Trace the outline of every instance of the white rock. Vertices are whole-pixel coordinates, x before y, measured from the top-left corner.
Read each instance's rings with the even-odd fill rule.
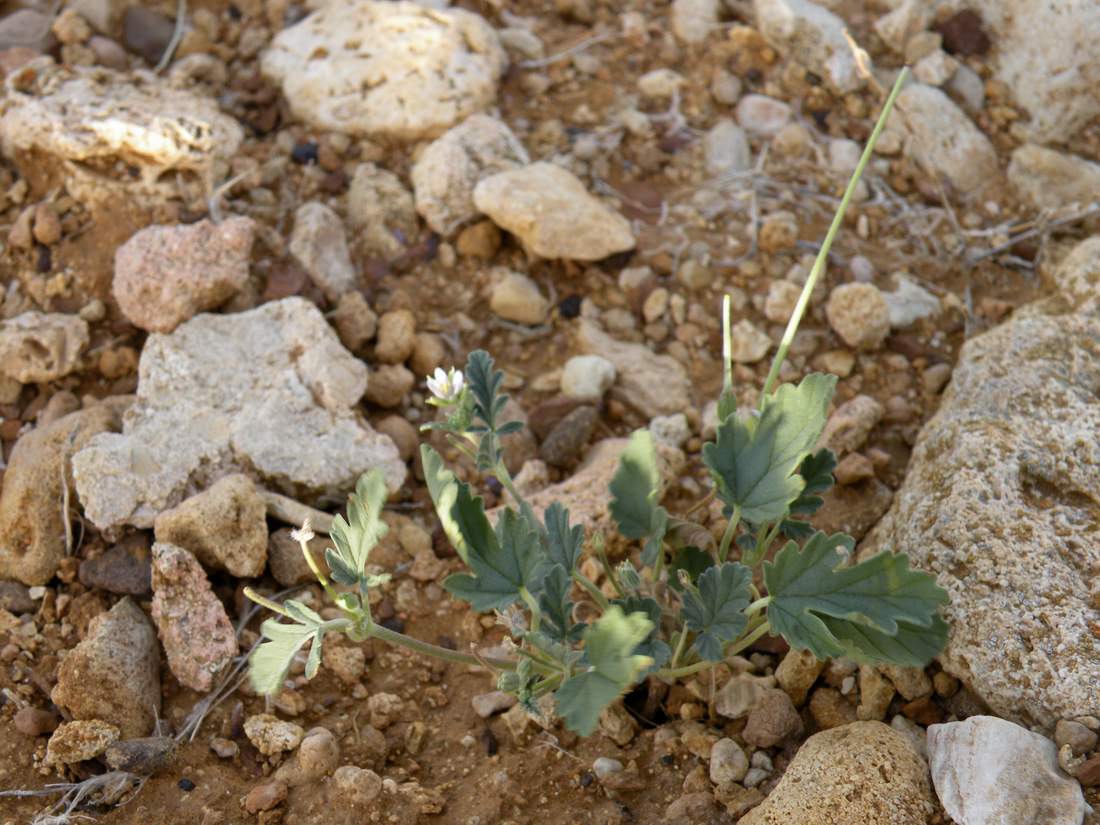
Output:
[[[751,150],[745,132],[730,119],[722,119],[705,134],[703,141],[704,156],[707,173],[714,176],[730,173],[743,172],[749,170],[752,164]]]
[[[614,363],[599,355],[581,355],[572,357],[565,363],[561,377],[561,392],[567,397],[587,400],[603,398],[604,393],[615,383],[617,372]]]
[[[126,523],[148,529],[156,516],[214,480],[233,471],[245,471],[268,486],[297,496],[344,494],[362,473],[374,467],[381,469],[392,492],[404,481],[405,467],[392,440],[371,430],[352,409],[367,387],[366,367],[345,350],[317,308],[303,298],[286,298],[237,315],[198,315],[167,335],[151,334],[142,352],[136,401],[124,416],[123,432],[97,435],[73,459],[73,475],[86,516],[102,530]]]
[[[749,94],[742,97],[735,110],[736,121],[746,130],[753,133],[772,136],[776,134],[791,120],[791,107],[785,102],[761,94]]]
[[[516,705],[517,701],[515,696],[506,692],[499,690],[473,696],[471,702],[476,714],[482,719],[486,719],[497,713],[507,710]]]
[[[705,41],[709,34],[717,27],[719,14],[719,0],[674,0],[671,10],[671,22],[673,32],[678,39],[687,44],[697,44]]]
[[[305,732],[302,727],[294,723],[281,720],[271,714],[264,713],[250,716],[244,723],[244,731],[250,742],[264,755],[271,755],[293,750],[298,747],[304,737]]]
[[[742,319],[731,327],[731,356],[734,362],[747,364],[758,362],[766,356],[772,345],[771,338],[747,319]]]
[[[941,303],[937,297],[903,273],[897,273],[893,278],[895,289],[889,292],[883,292],[882,296],[888,307],[890,327],[894,329],[906,328],[921,319],[933,317],[941,311]]]
[[[723,738],[714,744],[711,751],[709,766],[709,775],[712,782],[717,785],[732,782],[738,782],[744,779],[749,769],[749,760],[744,751],[733,739]]]
[[[667,99],[677,92],[685,83],[684,77],[676,71],[666,68],[660,68],[649,71],[638,79],[638,88],[644,97],[658,100]]]
[[[930,54],[920,59],[913,68],[913,76],[918,82],[933,86],[944,86],[953,76],[959,65],[958,61],[947,54],[941,49],[937,49]]]
[[[473,199],[474,188],[480,180],[491,175],[526,165],[529,161],[526,150],[507,125],[498,119],[477,113],[448,131],[424,149],[413,166],[412,177],[417,210],[433,230],[446,237],[463,224],[479,215]]]
[[[828,147],[829,165],[833,170],[847,174],[851,174],[857,168],[862,152],[862,148],[856,141],[842,138],[836,138],[829,141]]]
[[[854,348],[870,350],[881,346],[890,330],[890,319],[889,308],[880,290],[871,283],[850,283],[837,286],[830,294],[826,307],[826,316],[830,326],[846,345]]]
[[[974,115],[983,110],[985,98],[985,82],[978,73],[965,64],[958,64],[954,73],[945,85],[945,90],[955,98],[969,114]]]
[[[355,168],[347,193],[347,222],[353,233],[353,243],[370,257],[386,260],[398,257],[417,239],[418,221],[412,195],[396,175],[371,163],[362,163]]]
[[[519,324],[535,325],[543,323],[546,319],[550,308],[549,301],[544,297],[535,283],[525,275],[503,269],[498,275],[499,279],[493,288],[490,300],[490,310],[499,317]]]
[[[279,33],[261,59],[263,73],[280,84],[293,112],[314,128],[408,140],[434,137],[465,117],[492,105],[507,58],[492,27],[481,16],[458,9],[432,10],[415,3],[355,0],[329,4]]]
[[[301,205],[296,211],[294,224],[288,248],[291,254],[305,270],[314,283],[330,301],[335,302],[344,294],[353,291],[357,284],[357,274],[351,259],[342,220],[331,208],[320,202],[312,201]]]
[[[653,437],[655,442],[665,444],[671,447],[681,448],[691,435],[691,429],[686,417],[682,412],[666,416],[657,416],[650,421],[648,428]]]
[[[927,730],[929,760],[934,786],[946,813],[959,825],[1080,825],[1087,808],[1080,785],[1059,771],[1056,745],[1045,737],[1005,720],[990,716],[973,716],[964,721],[932,725]]]
[[[618,760],[608,757],[597,757],[593,763],[593,771],[598,779],[602,780],[616,773],[622,772],[624,768],[623,764]]]
[[[1014,150],[1007,172],[1008,180],[1020,197],[1037,209],[1053,209],[1075,203],[1083,205],[1095,200],[1100,189],[1100,165],[1079,156],[1048,149],[1034,144],[1025,144]]]
[[[825,79],[834,90],[842,94],[856,90],[863,84],[852,50],[844,36],[846,25],[844,21],[828,9],[807,0],[755,0],[754,7],[759,31],[777,50],[798,61]]]
[[[635,240],[629,222],[619,214],[591,195],[577,177],[567,170],[547,162],[539,162],[529,166],[499,173],[481,180],[474,189],[474,201],[477,208],[499,226],[517,236],[529,252],[539,257],[552,259],[597,260],[634,248]]]
[[[89,342],[89,328],[87,322],[75,315],[30,311],[0,323],[0,374],[21,383],[43,383],[55,380],[71,373],[79,367],[81,357]]]
[[[936,10],[936,0],[901,0],[890,12],[875,21],[873,27],[876,33],[895,52],[902,53],[911,37],[925,30],[931,23]]]
[[[765,301],[764,310],[765,317],[774,323],[786,323],[791,316],[802,291],[802,287],[792,281],[784,279],[779,279],[771,282]]]
[[[897,108],[890,114],[889,127],[908,134],[908,150],[921,164],[941,175],[962,195],[978,195],[998,182],[1000,175],[996,153],[990,141],[949,97],[937,88],[913,82],[901,91],[897,100]]]
[[[59,67],[44,58],[8,75],[3,110],[0,119],[0,144],[8,158],[18,152],[45,155],[62,172],[68,192],[79,201],[94,201],[121,193],[149,204],[180,196],[181,183],[197,177],[203,200],[215,185],[215,175],[235,156],[243,138],[243,130],[233,118],[221,112],[215,99],[175,88],[150,73],[130,76],[97,67]],[[137,177],[119,169],[137,169]]]
[[[583,352],[602,356],[614,365],[618,374],[617,382],[610,393],[649,418],[682,411],[691,405],[690,381],[684,367],[669,355],[657,355],[641,344],[626,343],[613,339],[588,320],[581,320],[577,333],[578,348]]]

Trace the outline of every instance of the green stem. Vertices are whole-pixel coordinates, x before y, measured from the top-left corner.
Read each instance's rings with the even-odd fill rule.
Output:
[[[720,663],[704,660],[679,668],[668,668],[657,671],[654,675],[662,679],[670,680],[685,677],[706,670]],[[724,657],[729,657],[739,653],[752,645],[770,630],[770,625],[765,621],[737,642],[733,644],[724,651]]]
[[[260,595],[250,587],[245,587],[244,592],[245,596],[254,602],[272,611],[289,619],[293,619],[283,606]]]
[[[675,669],[681,658],[686,647],[686,643],[688,635],[687,628],[682,628],[676,648],[672,658],[669,663],[669,669]]]
[[[597,557],[608,579],[620,598],[626,598],[626,593],[619,580],[618,576],[610,562],[606,554],[604,543],[601,539],[600,541],[594,542]]]
[[[372,622],[368,629],[368,635],[415,652],[453,663],[480,667],[489,666],[504,670],[515,670],[517,661],[490,657],[479,657],[428,643],[391,630],[379,624]]]
[[[760,395],[760,408],[771,392],[806,309],[816,284],[825,268],[829,252],[845,216],[847,209],[863,172],[870,159],[875,145],[883,129],[897,97],[908,75],[908,67],[903,67],[889,95],[861,156],[858,164],[848,184],[836,213],[813,265],[785,331]]]
[[[740,521],[741,514],[740,507],[735,505],[732,515],[723,534],[719,550],[719,564],[724,563],[728,557],[730,547]]]
[[[766,596],[757,599],[748,606],[744,612],[748,616],[764,609],[769,605],[772,599],[771,596]]]
[[[731,318],[731,297],[728,293],[723,296],[722,315],[723,337],[723,393],[732,392],[732,341]]]
[[[778,534],[781,527],[781,521],[777,521],[770,529],[765,525],[761,527],[757,543],[754,549],[744,562],[749,566],[755,568],[763,559],[766,554],[768,549],[774,541]]]
[[[531,625],[531,632],[538,632],[541,622],[541,611],[539,608],[537,600],[524,585],[520,590],[520,596],[530,611],[532,616]]]
[[[589,579],[582,573],[578,569],[572,572],[572,578],[590,595],[602,611],[606,611],[610,605],[609,601],[596,584]]]

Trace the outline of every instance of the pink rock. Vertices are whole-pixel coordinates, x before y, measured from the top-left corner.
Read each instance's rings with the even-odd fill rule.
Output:
[[[147,331],[166,333],[197,314],[212,309],[225,302],[244,286],[249,272],[249,259],[255,232],[253,220],[243,217],[230,217],[218,225],[206,220],[190,225],[145,227],[132,237],[116,251],[113,293],[123,313],[134,325]]]
[[[238,651],[236,636],[223,605],[214,594],[208,579],[194,555],[185,549],[166,543],[158,543],[153,546],[152,579],[153,592],[152,615],[165,650],[170,669],[182,685],[201,692],[209,691],[213,685],[215,675],[225,668]]]

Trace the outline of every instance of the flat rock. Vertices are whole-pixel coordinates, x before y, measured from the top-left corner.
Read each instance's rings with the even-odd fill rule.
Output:
[[[238,651],[237,639],[224,607],[212,591],[210,583],[197,559],[187,550],[170,544],[158,543],[153,546],[153,596],[152,614],[171,669],[180,684],[199,692],[209,691],[213,687],[215,677],[229,664]]]
[[[347,221],[354,234],[354,244],[370,257],[385,260],[398,257],[417,239],[419,228],[413,196],[397,175],[372,163],[361,163],[355,169],[347,194]]]
[[[907,135],[907,151],[924,167],[940,175],[962,196],[978,196],[997,184],[1001,178],[996,152],[991,142],[941,89],[918,83],[911,83],[902,90],[897,99],[897,107],[889,118],[889,126]]]
[[[215,187],[215,168],[222,168],[237,154],[244,132],[234,118],[221,112],[215,99],[178,88],[152,74],[125,74],[98,67],[58,67],[45,58],[6,78],[7,89],[0,115],[0,145],[8,158],[23,153],[36,153],[51,158],[63,174],[68,192],[79,201],[101,199],[104,194],[126,193],[148,203],[179,197],[180,184],[195,180],[202,188],[202,200]]]
[[[1091,203],[1100,189],[1100,165],[1079,156],[1053,150],[1033,144],[1026,144],[1013,151],[1007,172],[1008,180],[1019,196],[1032,206],[1039,209],[1054,209],[1073,203],[1084,205]]]
[[[754,5],[757,25],[764,38],[783,54],[794,59],[823,78],[834,91],[844,94],[858,89],[862,84],[862,79],[852,50],[844,36],[847,24],[830,10],[808,0],[755,0]]]
[[[112,405],[103,404],[64,416],[48,425],[28,432],[17,441],[9,460],[0,497],[0,578],[15,579],[27,585],[44,585],[53,577],[66,551],[66,536],[62,512],[63,480],[73,489],[72,472],[61,473],[61,467],[67,466],[72,456],[97,435],[118,428],[118,417]]]
[[[124,417],[122,432],[95,437],[73,458],[73,473],[86,516],[101,529],[126,524],[148,529],[157,515],[230,472],[247,472],[266,486],[296,496],[343,495],[364,471],[381,468],[390,491],[399,488],[407,472],[391,439],[372,430],[353,410],[367,386],[366,366],[346,351],[315,305],[301,298],[288,298],[236,315],[198,315],[167,335],[151,334],[142,351],[136,400]]]
[[[84,639],[65,656],[58,669],[58,681],[51,694],[52,701],[75,719],[100,719],[115,725],[125,738],[146,736],[152,732],[161,707],[159,653],[155,631],[151,622],[133,600],[127,597],[116,603],[112,609],[93,618]]]
[[[915,564],[935,573],[952,598],[944,613],[952,629],[940,660],[945,670],[968,685],[997,715],[1048,731],[1059,719],[1100,714],[1100,640],[1095,633],[1100,561],[1100,525],[1096,517],[1100,491],[1100,455],[1095,436],[1100,429],[1100,238],[1078,244],[1056,271],[1054,281],[1062,294],[1018,310],[1009,321],[965,343],[938,412],[920,432],[901,490],[860,553],[879,548],[908,553]]]
[[[1059,770],[1057,746],[1050,739],[1005,720],[990,716],[973,716],[964,721],[931,725],[927,731],[928,756],[935,788],[946,813],[959,825],[1030,825],[1037,822],[1046,825],[1080,825],[1087,809],[1080,785]]]
[[[329,4],[279,33],[261,59],[262,71],[281,85],[292,112],[314,128],[406,140],[433,138],[465,117],[488,107],[495,100],[498,82],[508,59],[493,28],[479,15],[459,9],[431,9],[417,3],[361,1]]]
[[[96,588],[117,594],[143,596],[151,594],[151,557],[149,541],[145,534],[139,533],[128,537],[98,556],[81,561],[78,574],[81,584],[89,588]]]
[[[417,210],[433,230],[443,236],[449,236],[459,227],[477,217],[479,213],[473,198],[474,189],[482,178],[527,165],[530,159],[523,145],[503,121],[485,114],[474,114],[442,135],[423,150],[413,166],[411,174]]]
[[[249,259],[255,232],[253,220],[245,217],[231,217],[216,225],[207,219],[190,225],[145,227],[118,248],[115,257],[115,270],[112,285],[113,294],[127,320],[146,331],[167,333],[198,313],[216,308],[241,290],[247,281],[249,273]]]
[[[92,720],[70,721],[59,726],[51,737],[47,747],[44,763],[49,766],[62,766],[91,759],[103,753],[111,743],[118,739],[119,731],[117,727],[101,720]]]
[[[576,346],[583,353],[601,356],[612,363],[617,373],[617,380],[610,390],[611,395],[639,411],[647,418],[681,412],[691,406],[691,384],[685,368],[671,356],[654,353],[644,345],[618,341],[603,331],[594,323],[588,320],[581,320],[576,333]]]
[[[497,225],[516,236],[530,253],[541,258],[594,261],[634,248],[635,241],[629,221],[589,193],[582,183],[572,172],[549,162],[538,162],[525,167],[497,173],[480,181],[473,190],[474,205]]]
[[[222,478],[206,490],[185,500],[177,506],[158,515],[154,523],[156,541],[179,545],[191,551],[206,568],[225,571],[238,578],[261,576],[266,565],[268,537],[265,502],[250,478],[243,474],[232,474]]]
[[[740,825],[790,825],[794,823],[818,823],[822,825],[926,825],[934,809],[927,766],[909,739],[881,722],[869,721],[852,723],[813,735],[802,744],[779,783],[762,803],[738,821]]]
[[[89,342],[89,328],[87,322],[75,315],[29,311],[0,323],[0,374],[21,383],[45,383],[59,379],[78,369],[81,357]]]
[[[354,290],[358,281],[357,272],[352,262],[343,223],[339,215],[329,207],[317,201],[312,201],[301,205],[296,211],[293,228],[288,246],[290,252],[329,301],[335,303],[341,296]]]

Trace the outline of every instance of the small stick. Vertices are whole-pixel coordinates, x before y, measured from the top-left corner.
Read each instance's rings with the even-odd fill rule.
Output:
[[[172,36],[154,70],[158,74],[164,71],[171,62],[175,52],[183,38],[186,20],[187,4],[186,0],[178,0],[176,21]]]
[[[261,490],[261,494],[265,502],[267,515],[288,524],[300,527],[308,520],[314,531],[328,535],[331,531],[333,516],[316,509],[283,495],[267,490]]]

